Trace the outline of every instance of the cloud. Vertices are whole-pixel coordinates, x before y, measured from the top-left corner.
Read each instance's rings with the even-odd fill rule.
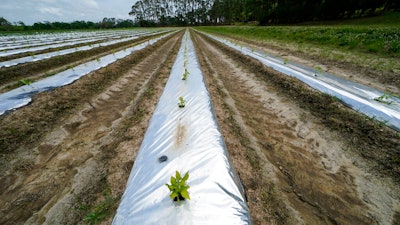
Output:
[[[52,7],[42,7],[44,8],[40,8],[39,11],[43,14],[49,14],[59,16],[61,16],[59,17],[63,16],[62,11],[60,8]]]
[[[99,7],[98,3],[94,0],[85,0],[81,1],[84,2],[82,3],[88,7],[94,8],[95,9],[99,9]]]
[[[40,0],[40,2],[49,3],[55,3],[58,1],[56,0]]]
[[[105,17],[110,18],[131,19],[128,14],[132,5],[137,0],[59,0],[0,0],[0,15],[11,22],[22,21],[28,25],[38,22],[48,21],[52,22],[57,21],[71,22],[77,20],[81,20],[97,22],[102,20]]]

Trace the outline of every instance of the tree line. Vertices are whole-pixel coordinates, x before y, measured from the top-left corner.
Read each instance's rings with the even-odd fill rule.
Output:
[[[168,26],[173,25],[184,26],[189,25],[230,24],[238,22],[258,21],[261,25],[270,24],[296,23],[307,21],[318,21],[353,18],[376,15],[391,10],[400,10],[400,0],[296,0],[138,0],[132,7],[130,14],[134,19],[135,22],[141,26]]]
[[[9,22],[4,18],[0,16],[0,31],[16,31],[39,30],[58,30],[81,29],[97,29],[120,28],[126,28],[138,26],[133,20],[129,19],[121,20],[123,19],[108,18],[104,18],[101,22],[79,21],[74,21],[69,23],[65,22],[47,22],[49,21],[41,22],[37,22],[30,26],[26,25],[21,21],[14,23]]]
[[[134,3],[129,14],[133,17],[133,20],[128,19],[124,20],[112,18],[105,18],[99,22],[75,21],[70,23],[60,22],[39,22],[35,23],[31,26],[27,26],[23,22],[11,23],[4,18],[0,16],[0,31],[15,30],[20,30],[89,29],[114,28],[125,28],[139,26],[145,27],[156,26],[182,26],[231,24],[239,22],[246,23],[250,21],[254,21],[262,25],[271,24],[275,24],[296,23],[310,21],[320,21],[352,18],[376,15],[388,11],[400,11],[400,0],[139,0]]]

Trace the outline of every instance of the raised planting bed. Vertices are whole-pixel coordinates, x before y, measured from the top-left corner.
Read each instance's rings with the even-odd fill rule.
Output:
[[[210,97],[204,82],[193,45],[188,32],[186,32],[178,55],[163,93],[158,103],[133,166],[126,189],[112,224],[206,224],[250,224],[250,217],[241,183],[230,162],[224,142],[216,121]],[[182,76],[187,71],[191,75],[182,80]],[[185,107],[180,107],[183,100]]]

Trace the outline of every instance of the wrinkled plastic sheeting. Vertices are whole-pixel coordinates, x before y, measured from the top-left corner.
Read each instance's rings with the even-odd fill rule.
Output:
[[[118,35],[116,31],[116,34],[107,32],[106,34],[100,34],[92,37],[70,38],[56,41],[51,39],[45,40],[47,39],[41,40],[35,44],[31,44],[23,45],[19,44],[12,46],[1,48],[0,57],[3,57],[22,53],[31,52],[49,49],[53,48],[57,48],[80,44],[90,42],[109,39],[117,39],[122,38],[126,36],[133,36],[130,34],[125,32]],[[133,35],[144,35],[151,32],[138,32]],[[79,36],[79,32],[75,33]],[[86,32],[82,32],[85,34]]]
[[[9,67],[24,63],[30,62],[34,62],[39,61],[45,59],[51,58],[56,56],[60,56],[64,55],[81,51],[85,51],[96,48],[108,46],[113,44],[120,43],[133,40],[146,35],[153,35],[161,33],[162,32],[158,32],[154,33],[144,33],[140,35],[138,34],[131,37],[114,40],[96,44],[89,45],[78,47],[61,50],[57,51],[40,54],[33,56],[28,56],[10,60],[6,61],[0,62],[0,68],[5,67]]]
[[[107,55],[95,60],[77,66],[54,75],[33,83],[29,85],[25,85],[2,94],[0,94],[0,115],[2,115],[8,111],[13,110],[26,105],[30,103],[32,99],[31,98],[34,94],[70,84],[91,72],[107,66],[112,63],[148,46],[153,44],[163,38],[172,34],[170,33],[150,40],[138,45],[120,51],[113,54]]]
[[[400,99],[393,96],[386,95],[382,92],[361,84],[337,77],[333,75],[290,62],[290,63],[276,57],[270,56],[260,51],[254,51],[254,49],[248,47],[240,46],[225,39],[208,34],[205,35],[241,52],[243,54],[249,56],[258,60],[267,66],[287,75],[295,77],[315,89],[332,96],[336,97],[346,105],[351,108],[364,114],[369,117],[385,123],[388,126],[400,132]],[[376,100],[381,96],[388,97],[382,102]]]
[[[226,148],[213,113],[212,104],[199,67],[190,35],[186,32],[178,55],[163,93],[158,103],[143,140],[130,175],[125,192],[113,221],[113,225],[148,224],[169,224],[173,225],[208,224],[250,224],[249,210],[245,202],[242,186],[230,163]],[[175,171],[180,171],[182,175],[189,171],[188,185],[191,199],[175,203],[169,197],[169,189],[164,185],[170,182],[170,177],[175,175]],[[186,101],[186,105],[183,109],[178,107],[178,99],[181,95]],[[186,61],[189,74],[187,81],[182,80]],[[167,161],[163,162],[158,161],[161,156],[167,156]]]

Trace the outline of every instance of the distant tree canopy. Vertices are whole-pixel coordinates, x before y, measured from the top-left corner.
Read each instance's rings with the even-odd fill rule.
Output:
[[[124,28],[138,26],[146,27],[155,26],[176,26],[230,24],[237,22],[241,22],[256,21],[263,25],[271,23],[273,24],[294,23],[309,21],[319,21],[339,19],[344,19],[367,16],[376,15],[380,13],[393,10],[400,11],[400,0],[139,0],[134,3],[129,14],[133,17],[133,20],[128,19],[124,20],[112,18],[105,18],[101,21],[96,23],[83,21],[75,21],[70,23],[60,22],[39,22],[35,23],[31,26],[26,26],[23,22],[11,23],[4,18],[0,16],[0,31],[40,30],[59,29],[89,29],[112,28]]]
[[[134,21],[141,26],[185,25],[230,24],[234,22],[238,22],[257,21],[261,24],[274,23],[294,23],[306,21],[315,21],[350,18],[374,15],[380,12],[391,10],[400,10],[400,0],[298,0],[139,0],[132,6],[132,10],[129,14],[134,17]]]
[[[74,21],[70,23],[62,22],[51,22],[47,21],[41,22],[37,22],[30,26],[25,25],[24,23],[20,21],[16,23],[11,23],[4,18],[0,16],[0,31],[11,31],[34,30],[58,30],[81,29],[86,29],[119,28],[125,28],[137,26],[132,20],[128,19],[125,20],[112,18],[105,18],[101,21],[96,23],[88,21]]]

